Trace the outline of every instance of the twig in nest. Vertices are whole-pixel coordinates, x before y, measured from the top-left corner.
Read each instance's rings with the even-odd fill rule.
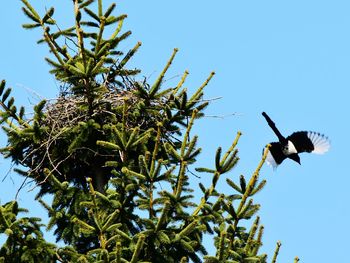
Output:
[[[15,196],[15,200],[17,200],[19,193],[23,188],[28,178],[28,176],[26,176],[23,181],[19,188],[18,189]]]
[[[7,172],[2,180],[3,183],[8,176],[12,170],[15,164],[13,163],[12,162],[11,166]],[[12,182],[14,183],[12,179],[11,177]]]

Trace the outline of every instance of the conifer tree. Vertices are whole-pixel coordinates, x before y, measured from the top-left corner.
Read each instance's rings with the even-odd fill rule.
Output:
[[[121,29],[126,15],[114,16],[115,3],[105,8],[102,0],[97,0],[97,7],[93,7],[94,0],[72,0],[72,8],[75,24],[63,30],[54,19],[54,7],[40,15],[28,0],[22,0],[24,13],[30,21],[22,26],[27,29],[41,28],[43,34],[38,43],[47,45],[51,55],[45,59],[52,68],[50,72],[62,86],[56,101],[43,100],[35,106],[33,115],[27,115],[23,106],[18,109],[6,83],[2,81],[0,87],[1,123],[8,140],[7,145],[1,149],[1,153],[15,164],[17,173],[36,182],[39,192],[35,199],[47,209],[49,222],[44,226],[38,218],[20,217],[20,213],[27,210],[19,208],[16,200],[0,206],[0,232],[7,234],[7,239],[0,249],[0,262],[209,262],[267,262],[267,255],[258,251],[262,245],[263,227],[257,214],[260,205],[251,198],[264,187],[266,180],[259,180],[259,172],[267,155],[268,147],[254,173],[248,178],[242,175],[236,180],[232,171],[239,160],[237,146],[241,133],[237,133],[229,149],[218,148],[214,157],[215,167],[203,168],[196,167],[196,171],[212,178],[210,185],[194,186],[189,167],[195,167],[201,148],[197,145],[198,137],[191,132],[196,120],[202,117],[208,102],[203,99],[204,89],[215,73],[211,72],[202,85],[191,94],[184,86],[188,71],[184,72],[178,84],[173,87],[164,87],[164,77],[172,63],[178,50],[174,50],[157,79],[152,83],[138,77],[139,69],[129,68],[127,64],[141,46],[140,42],[124,54],[118,47],[132,32]],[[64,241],[63,247],[46,242],[41,231],[43,226],[53,230],[57,241]],[[216,184],[228,174],[225,181],[232,189],[231,193],[222,193]],[[214,241],[214,248],[204,247],[202,238],[208,234]],[[242,221],[252,220],[250,229],[243,228]],[[194,202],[194,193],[203,195],[199,203]],[[54,198],[50,204],[42,199],[47,194]],[[271,261],[276,262],[280,242]]]

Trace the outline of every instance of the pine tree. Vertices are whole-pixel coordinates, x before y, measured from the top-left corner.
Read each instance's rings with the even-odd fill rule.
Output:
[[[183,85],[189,72],[185,71],[176,87],[164,87],[164,77],[172,63],[178,50],[174,50],[158,78],[151,85],[148,80],[137,77],[140,70],[126,67],[141,45],[140,41],[125,54],[117,48],[132,32],[121,30],[126,15],[114,16],[115,3],[104,9],[102,0],[98,0],[96,10],[92,8],[94,0],[72,0],[75,25],[62,30],[54,19],[54,8],[50,8],[42,17],[27,0],[22,0],[24,13],[30,22],[22,26],[27,29],[41,28],[44,36],[37,42],[47,45],[52,55],[45,60],[52,66],[51,72],[62,86],[56,101],[41,101],[36,105],[32,116],[27,115],[23,106],[17,109],[10,89],[3,80],[0,86],[1,123],[8,139],[7,145],[0,152],[17,166],[16,172],[35,181],[40,190],[35,199],[47,209],[50,220],[45,227],[53,230],[58,241],[64,241],[64,248],[46,242],[41,231],[42,226],[39,218],[19,217],[19,213],[24,212],[15,201],[0,206],[0,231],[8,236],[0,251],[0,261],[5,262],[222,262],[267,262],[267,255],[259,252],[262,242],[263,228],[257,215],[260,205],[253,202],[252,197],[264,187],[266,180],[259,180],[259,172],[267,155],[268,147],[251,178],[240,175],[237,183],[227,177],[226,182],[232,189],[231,193],[221,193],[216,184],[237,165],[238,159],[237,144],[242,133],[238,132],[229,149],[225,151],[219,147],[215,155],[215,168],[195,168],[198,173],[209,174],[213,180],[208,187],[200,183],[198,188],[192,184],[189,167],[195,167],[196,159],[202,150],[197,146],[198,137],[191,132],[196,120],[204,116],[204,110],[209,104],[203,99],[204,89],[213,76],[214,71],[192,95]],[[215,247],[206,249],[203,244],[203,237],[207,234],[213,239]],[[43,195],[51,195],[53,199],[50,205],[43,200]],[[250,229],[243,228],[242,221],[252,220]],[[203,195],[199,203],[194,202],[194,193]],[[280,244],[278,242],[272,262],[276,262]],[[107,27],[113,29],[111,35],[106,35]]]

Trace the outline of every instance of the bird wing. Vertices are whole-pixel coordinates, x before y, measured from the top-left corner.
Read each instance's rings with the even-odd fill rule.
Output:
[[[298,153],[305,152],[320,154],[322,154],[328,151],[330,147],[330,142],[328,138],[324,135],[317,132],[307,131],[300,131],[294,133],[287,137],[287,140],[291,141],[293,144]]]
[[[283,152],[281,143],[277,142],[274,142],[270,143],[271,146],[267,155],[266,162],[270,165],[274,168],[275,168],[280,164],[282,163],[285,158],[286,160],[286,156]]]

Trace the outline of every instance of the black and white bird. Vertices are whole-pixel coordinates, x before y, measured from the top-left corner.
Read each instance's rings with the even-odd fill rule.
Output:
[[[300,131],[292,133],[291,135],[285,138],[279,131],[276,127],[275,124],[265,112],[262,112],[262,114],[265,118],[268,124],[277,136],[280,141],[270,143],[271,146],[268,154],[266,160],[268,164],[275,168],[280,164],[287,158],[291,159],[296,162],[300,164],[300,158],[298,154],[304,152],[322,154],[328,151],[330,147],[330,142],[328,138],[324,135],[317,132],[309,131]]]

